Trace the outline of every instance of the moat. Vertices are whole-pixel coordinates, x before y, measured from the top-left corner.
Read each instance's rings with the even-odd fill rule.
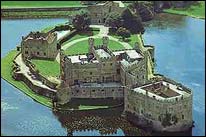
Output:
[[[168,16],[170,19],[163,18],[161,22],[153,21],[148,28],[146,26],[146,31],[144,35],[145,43],[155,45],[156,49],[156,55],[157,65],[156,69],[158,72],[170,77],[183,83],[193,90],[194,90],[194,101],[193,118],[195,122],[195,128],[193,128],[193,135],[204,135],[204,126],[203,119],[205,119],[204,114],[204,85],[204,48],[204,20],[199,20],[188,17],[176,16]],[[62,124],[50,110],[40,105],[28,98],[22,93],[18,91],[3,81],[2,82],[2,96],[2,107],[3,111],[2,116],[2,133],[6,135],[30,135],[28,134],[37,135],[60,135],[67,135],[67,130],[61,127],[65,124]],[[3,48],[1,57],[5,56],[5,54],[16,46],[19,42],[21,35],[27,34],[30,29],[36,30],[41,29],[49,25],[63,22],[67,19],[51,19],[48,25],[48,20],[25,20],[25,24],[18,20],[5,20],[1,22],[3,27],[6,29],[8,24],[15,24],[9,29],[20,28],[24,26],[23,30],[18,30],[11,34],[10,34],[8,30],[2,30],[2,39],[3,41],[2,46],[9,44],[8,48]],[[83,135],[87,134],[100,135],[98,130],[94,131],[89,131],[73,132],[73,135]],[[126,135],[125,129],[118,128],[113,135]],[[10,43],[6,43],[4,40],[9,36],[15,39]],[[148,134],[135,128],[141,135]],[[22,117],[22,121],[18,116],[23,113],[26,117]],[[182,42],[182,39],[185,39],[183,43],[178,42],[178,40]],[[198,26],[194,30],[193,26]],[[181,54],[185,56],[176,56]],[[107,119],[109,124],[111,120]],[[38,123],[42,121],[42,125]],[[131,126],[131,130],[135,127]],[[171,55],[168,59],[168,54]],[[33,25],[30,25],[32,21]],[[126,120],[124,124],[127,124]],[[194,38],[194,40],[190,38]],[[174,52],[167,52],[172,51]]]

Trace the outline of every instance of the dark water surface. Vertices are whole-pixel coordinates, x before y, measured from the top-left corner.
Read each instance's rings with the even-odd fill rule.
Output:
[[[121,136],[128,135],[150,135],[150,133],[139,129],[120,117],[121,108],[115,111],[113,110],[107,110],[103,112],[89,112],[67,113],[53,112],[49,109],[37,103],[9,84],[1,79],[1,125],[1,133],[4,135],[69,135],[73,134],[74,136],[83,135],[117,135]],[[192,131],[192,135],[205,135],[205,106],[205,99],[204,58],[205,60],[204,45],[205,41],[204,37],[204,25],[205,21],[181,16],[169,16],[169,19],[162,15],[160,22],[158,18],[150,23],[150,25],[146,27],[146,31],[144,37],[145,43],[155,45],[155,57],[157,61],[157,66],[156,68],[157,72],[163,74],[181,82],[192,89],[194,92],[194,98],[193,117],[195,121],[195,126]],[[1,44],[2,46],[1,57],[4,57],[10,50],[15,48],[17,44],[19,44],[21,40],[21,36],[27,35],[32,30],[34,31],[39,30],[47,26],[65,22],[68,19],[30,19],[26,20],[2,20],[1,23]],[[115,114],[110,112],[116,112]]]

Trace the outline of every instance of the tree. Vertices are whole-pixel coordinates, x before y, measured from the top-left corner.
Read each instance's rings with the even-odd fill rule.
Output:
[[[113,12],[109,13],[106,17],[106,19],[105,24],[113,28],[118,28],[122,26],[122,21],[121,14],[116,12]]]
[[[121,36],[124,42],[125,38],[129,38],[131,35],[130,31],[125,28],[121,27],[117,30],[116,34],[117,32],[117,35]]]
[[[79,30],[83,30],[88,29],[90,24],[91,24],[90,18],[88,16],[88,12],[84,10],[80,11],[80,13],[76,15],[72,21],[72,23],[75,29]]]
[[[133,14],[131,10],[127,8],[127,9],[124,10],[122,14],[123,26],[124,27],[129,30],[130,30],[131,33],[141,33],[143,34],[145,30],[144,29],[141,18],[139,15],[135,15],[134,12]]]

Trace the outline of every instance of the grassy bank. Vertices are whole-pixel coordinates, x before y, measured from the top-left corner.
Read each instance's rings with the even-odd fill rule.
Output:
[[[2,13],[1,17],[4,18],[53,18],[58,17],[58,18],[60,17],[67,18],[77,14],[80,11],[30,11],[26,12],[2,12]]]
[[[47,98],[48,97],[41,96],[32,91],[24,82],[14,80],[12,77],[12,62],[14,58],[17,54],[18,52],[15,50],[11,50],[6,56],[1,59],[1,77],[9,83],[30,97],[34,100],[41,104],[51,108],[52,107],[52,103],[51,99]],[[108,108],[108,106],[96,106],[84,105],[80,105],[77,110],[91,110],[104,108]],[[45,67],[45,65],[44,63],[44,67],[48,69],[52,67]],[[49,64],[47,63],[46,63],[47,66]],[[71,107],[70,109],[72,109]]]
[[[199,1],[199,3],[194,5],[189,6],[191,7],[183,8],[179,8],[165,9],[164,12],[169,13],[183,15],[190,16],[192,17],[205,19],[205,1]]]
[[[85,6],[81,4],[81,1],[1,1],[1,8],[24,8],[39,7],[78,7]]]
[[[1,77],[8,82],[17,88],[30,97],[36,101],[48,107],[52,107],[52,104],[51,99],[48,98],[43,96],[38,95],[29,88],[24,82],[16,81],[12,78],[12,64],[13,64],[12,62],[14,58],[17,54],[18,52],[15,50],[13,50],[9,52],[5,57],[1,59]]]

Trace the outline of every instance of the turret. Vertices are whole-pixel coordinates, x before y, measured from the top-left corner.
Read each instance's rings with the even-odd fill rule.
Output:
[[[103,42],[103,48],[106,49],[107,49],[109,41],[109,38],[105,36],[102,38]]]
[[[92,53],[94,46],[94,38],[90,38],[88,39],[89,49],[89,53]]]

